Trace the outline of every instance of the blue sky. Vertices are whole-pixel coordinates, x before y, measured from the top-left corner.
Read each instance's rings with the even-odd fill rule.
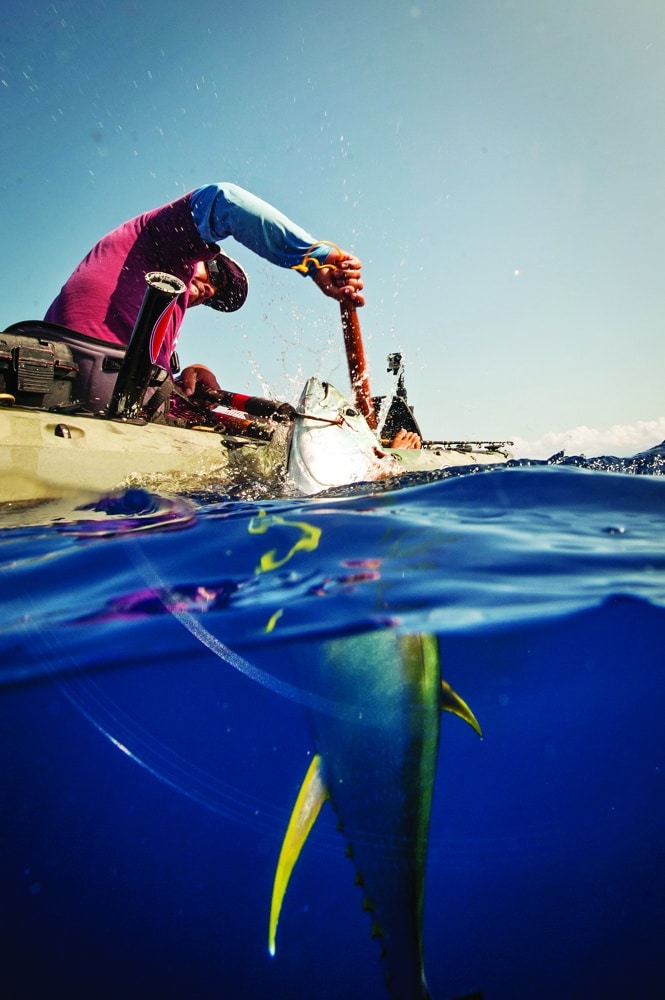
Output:
[[[663,306],[665,113],[665,6],[648,0],[559,0],[454,0],[418,3],[373,0],[338,6],[318,0],[228,3],[199,8],[153,1],[5,0],[0,28],[0,124],[4,150],[0,178],[2,325],[42,315],[68,275],[98,237],[121,221],[209,181],[232,180],[272,202],[310,232],[356,252],[364,262],[367,304],[360,314],[374,392],[390,388],[384,356],[399,348],[405,355],[409,396],[426,436],[437,438],[514,438],[523,453],[575,452],[627,454],[665,439]],[[192,309],[180,338],[182,360],[208,362],[225,388],[296,400],[305,377],[315,372],[348,389],[338,308],[305,279],[274,267],[227,240],[226,249],[243,263],[250,274],[250,299],[233,317]]]

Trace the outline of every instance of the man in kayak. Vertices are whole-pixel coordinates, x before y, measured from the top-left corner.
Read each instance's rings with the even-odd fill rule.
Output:
[[[145,273],[157,270],[171,273],[187,284],[187,292],[179,298],[157,362],[171,372],[171,360],[187,307],[204,304],[223,312],[237,311],[244,303],[249,286],[243,267],[222,252],[216,243],[230,236],[272,263],[311,277],[325,294],[359,307],[363,304],[360,260],[331,243],[318,241],[266,202],[233,183],[208,184],[172,202],[127,221],[101,239],[78,266],[47,311],[45,319],[96,338],[127,346],[145,294]],[[188,395],[194,392],[198,378],[196,365],[182,373]]]
[[[49,308],[44,319],[95,338],[122,345],[128,344],[145,294],[145,273],[162,270],[183,280],[188,290],[178,298],[156,363],[174,375],[173,357],[186,308],[203,304],[227,313],[241,308],[247,296],[248,280],[243,268],[216,245],[230,236],[269,262],[311,278],[324,294],[358,308],[364,304],[360,259],[327,241],[319,241],[268,203],[233,183],[218,183],[205,185],[163,206],[134,217],[103,237],[80,263]],[[214,374],[204,365],[190,365],[178,378],[179,391],[190,398],[207,389],[220,390]]]

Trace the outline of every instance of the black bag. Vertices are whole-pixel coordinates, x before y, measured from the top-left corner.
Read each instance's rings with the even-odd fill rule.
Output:
[[[23,321],[12,325],[0,334],[0,392],[7,392],[14,396],[18,404],[48,409],[65,407],[77,404],[94,412],[100,412],[108,405],[125,352],[125,347],[93,338],[45,321]]]
[[[71,404],[73,384],[78,372],[78,367],[68,346],[48,339],[5,332],[0,334],[0,392],[11,394],[20,405],[44,408],[61,408]]]

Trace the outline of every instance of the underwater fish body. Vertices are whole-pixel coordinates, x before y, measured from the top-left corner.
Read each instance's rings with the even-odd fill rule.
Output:
[[[292,814],[278,863],[271,911],[270,948],[274,954],[277,920],[292,868],[323,803],[330,800],[356,871],[356,881],[362,890],[363,906],[371,917],[371,934],[378,940],[387,992],[395,1000],[426,1000],[430,995],[424,977],[422,932],[426,859],[433,792],[438,754],[441,708],[448,708],[478,727],[467,707],[441,680],[437,639],[427,635],[402,635],[388,630],[326,641],[322,655],[310,659],[309,676],[313,683],[325,678],[327,697],[345,711],[312,712],[312,727],[316,752]]]

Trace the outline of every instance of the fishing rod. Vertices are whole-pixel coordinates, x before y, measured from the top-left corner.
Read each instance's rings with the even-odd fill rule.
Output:
[[[422,447],[428,449],[441,448],[465,451],[479,450],[498,451],[502,450],[513,445],[514,441],[491,441],[493,440],[471,441],[439,440],[422,440]]]
[[[280,422],[291,421],[296,413],[295,408],[289,403],[237,393],[226,390],[215,390],[197,385],[196,397],[223,407],[245,413],[250,416],[268,418]]]
[[[261,421],[267,419],[273,422],[283,422],[292,421],[296,415],[295,408],[288,403],[233,392],[226,390],[217,390],[197,384],[194,395],[188,398],[179,393],[194,410],[200,412],[205,422],[209,417],[209,404],[223,407],[226,411],[230,410],[247,415],[249,419],[226,412],[216,413],[216,430],[223,429],[226,434],[243,436],[270,442],[273,436],[273,427]],[[213,429],[206,423],[207,429]]]

